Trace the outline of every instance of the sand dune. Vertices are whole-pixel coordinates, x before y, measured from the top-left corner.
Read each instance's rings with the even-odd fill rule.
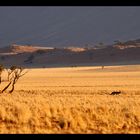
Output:
[[[92,47],[88,48],[88,47],[83,48],[77,47],[56,48],[52,47],[29,46],[28,45],[22,46],[24,45],[17,45],[15,44],[8,47],[2,48],[0,48],[0,63],[4,64],[7,66],[16,64],[19,65],[27,67],[58,67],[67,66],[98,65],[110,65],[131,64],[139,64],[140,62],[140,47],[139,43],[128,43],[128,42],[125,44],[116,44],[100,48]]]

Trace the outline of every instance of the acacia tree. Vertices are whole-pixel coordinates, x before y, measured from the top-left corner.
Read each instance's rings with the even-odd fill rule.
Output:
[[[24,68],[15,66],[11,66],[10,69],[7,70],[8,74],[8,79],[9,83],[5,86],[1,92],[3,93],[7,88],[8,90],[8,88],[11,84],[12,88],[9,92],[10,93],[12,93],[13,92],[15,88],[15,84],[17,83],[18,79],[27,73],[28,71],[23,72],[24,70]]]
[[[14,90],[16,82],[20,79],[19,78],[26,74],[28,71],[23,72],[24,69],[22,67],[18,67],[20,68],[16,68],[13,72],[15,73],[12,75],[12,89],[8,92],[11,93],[14,91]]]

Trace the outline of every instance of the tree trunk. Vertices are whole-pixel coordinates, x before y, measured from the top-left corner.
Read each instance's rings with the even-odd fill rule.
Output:
[[[11,93],[14,91],[14,87],[17,80],[16,78],[15,78],[12,85],[12,89],[8,92]]]
[[[11,85],[12,81],[2,90],[2,93]]]
[[[12,88],[9,92],[10,93],[12,93],[14,91],[14,87],[15,83],[14,85],[13,83]]]

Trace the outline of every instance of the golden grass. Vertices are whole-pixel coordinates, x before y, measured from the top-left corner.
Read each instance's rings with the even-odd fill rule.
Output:
[[[0,133],[100,133],[140,133],[140,66],[138,65],[136,66],[109,66],[102,70],[101,67],[82,67],[64,68],[32,69],[23,77],[18,81],[15,91],[11,94],[6,93],[0,94]],[[122,94],[113,96],[109,94],[115,90],[121,90]],[[6,83],[4,81],[1,87],[3,87]]]

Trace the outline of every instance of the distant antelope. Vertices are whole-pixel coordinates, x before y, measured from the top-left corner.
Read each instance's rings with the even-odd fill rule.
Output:
[[[121,94],[121,91],[114,91],[109,95],[116,95]]]

